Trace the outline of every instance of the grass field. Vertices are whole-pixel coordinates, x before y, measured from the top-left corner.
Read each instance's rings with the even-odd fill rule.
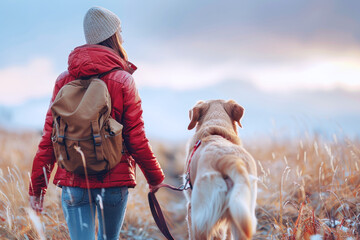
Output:
[[[276,138],[260,139],[244,141],[244,145],[258,162],[259,189],[256,214],[258,219],[257,232],[253,239],[360,239],[360,141],[334,135],[331,139],[325,139],[321,136],[312,136],[306,135],[298,139],[280,140]],[[28,186],[33,156],[37,150],[37,145],[40,139],[40,133],[10,133],[0,129],[0,239],[69,239],[66,225],[60,203],[60,190],[51,183],[44,202],[44,210],[41,215],[37,215],[29,208],[28,199]],[[148,188],[140,171],[137,175],[138,186],[130,191],[125,222],[121,234],[121,239],[163,239],[152,218],[147,201]],[[176,239],[187,239],[187,229],[185,219],[185,200],[182,194],[166,190],[160,190],[157,194],[159,201],[164,209],[170,226],[171,231]],[[151,141],[154,151],[165,171],[167,177],[165,182],[180,186],[185,154],[185,144],[172,145]]]

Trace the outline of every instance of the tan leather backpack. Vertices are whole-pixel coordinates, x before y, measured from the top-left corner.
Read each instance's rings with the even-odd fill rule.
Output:
[[[106,85],[100,78],[94,77],[86,80],[75,80],[63,86],[58,93],[51,107],[53,119],[53,124],[52,139],[55,156],[60,167],[72,172],[79,174],[85,174],[85,168],[88,175],[104,173],[112,168],[121,161],[123,145],[122,131],[123,126],[110,116],[111,106],[111,99]],[[83,161],[81,153],[75,149],[77,145],[84,154],[85,158]]]

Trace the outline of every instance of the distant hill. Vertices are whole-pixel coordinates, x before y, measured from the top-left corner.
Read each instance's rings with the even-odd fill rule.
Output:
[[[219,99],[234,99],[246,109],[242,121],[243,129],[239,130],[240,135],[244,137],[254,137],[270,135],[289,136],[303,134],[307,131],[311,133],[319,133],[330,136],[334,134],[341,135],[345,134],[352,137],[360,135],[360,92],[350,92],[340,89],[329,91],[298,91],[287,93],[272,93],[264,92],[247,82],[229,80],[219,84],[199,89],[183,90],[177,90],[166,88],[153,88],[145,87],[138,89],[143,102],[144,116],[147,135],[151,138],[173,141],[182,141],[188,138],[193,132],[186,129],[189,122],[188,112],[198,100]],[[3,127],[12,129],[29,128],[42,129],[46,111],[49,104],[50,96],[42,98],[34,99],[17,106],[0,106],[0,123]]]
[[[175,139],[190,136],[187,126],[189,122],[188,112],[198,100],[217,99],[234,99],[245,108],[245,113],[242,121],[243,129],[239,130],[240,135],[247,137],[267,135],[276,133],[284,136],[304,133],[306,131],[311,133],[316,132],[329,135],[334,133],[339,134],[343,132],[348,135],[353,136],[360,134],[360,92],[348,92],[340,89],[329,91],[300,91],[288,93],[270,93],[264,92],[247,82],[235,81],[227,81],[220,84],[200,89],[196,89],[179,91],[180,90],[143,88],[139,90],[143,100],[144,112],[144,117],[146,120],[146,128],[149,135],[167,139]]]

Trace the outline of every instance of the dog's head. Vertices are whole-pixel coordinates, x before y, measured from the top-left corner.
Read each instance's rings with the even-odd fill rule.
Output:
[[[208,101],[200,101],[189,111],[190,123],[188,127],[189,130],[193,129],[198,123],[198,128],[202,126],[204,122],[208,122],[212,121],[213,123],[220,124],[231,124],[236,132],[236,122],[241,128],[242,126],[240,122],[244,112],[244,108],[238,104],[233,100],[226,101],[222,100],[210,100]]]

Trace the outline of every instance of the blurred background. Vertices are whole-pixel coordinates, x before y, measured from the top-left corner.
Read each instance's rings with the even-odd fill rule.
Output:
[[[187,130],[189,109],[199,100],[214,99],[234,99],[245,108],[240,135],[244,138],[257,138],[276,134],[284,138],[300,135],[318,133],[324,136],[343,135],[358,137],[360,132],[360,28],[359,1],[324,0],[266,1],[211,0],[153,1],[107,0],[100,1],[84,0],[42,1],[38,0],[24,1],[2,0],[0,4],[1,41],[0,48],[0,124],[4,129],[15,130],[32,129],[41,131],[55,80],[59,74],[67,69],[67,58],[72,49],[85,43],[82,24],[85,13],[92,6],[104,6],[118,15],[122,22],[124,45],[130,59],[138,68],[134,75],[143,103],[145,125],[148,138],[171,142],[185,141],[193,133]]]
[[[58,75],[67,69],[67,57],[75,47],[85,44],[83,33],[83,17],[91,6],[102,6],[116,13],[121,18],[124,46],[130,59],[138,68],[134,76],[142,100],[146,132],[155,153],[166,175],[166,182],[179,186],[184,171],[185,143],[194,132],[186,130],[189,123],[188,111],[200,100],[215,99],[234,99],[246,109],[239,132],[245,147],[257,161],[259,187],[256,215],[258,219],[257,233],[254,239],[282,239],[286,236],[303,239],[317,233],[323,233],[325,239],[358,239],[360,232],[359,218],[360,162],[360,0],[254,0],[250,1],[232,0],[101,0],[72,0],[52,1],[0,0],[0,222],[0,238],[13,239],[34,239],[45,234],[48,239],[68,239],[68,232],[60,205],[61,190],[50,183],[45,202],[45,211],[40,217],[41,223],[30,214],[26,195],[33,157],[36,152],[55,81]],[[146,199],[147,190],[145,178],[139,172],[137,179],[138,187],[132,190],[128,203],[128,210],[120,239],[163,239],[152,219]],[[170,221],[172,234],[178,239],[187,239],[185,200],[183,194],[160,190],[158,197]],[[33,226],[43,226],[44,234]],[[320,226],[322,230],[316,230],[315,222]]]

